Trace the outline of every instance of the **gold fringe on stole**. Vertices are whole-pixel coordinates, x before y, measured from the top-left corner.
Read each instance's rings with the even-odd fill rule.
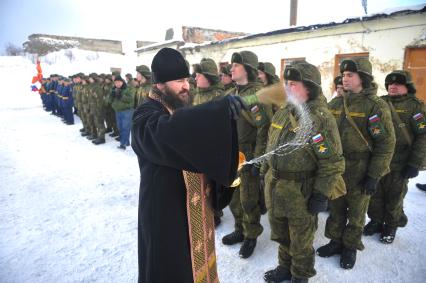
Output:
[[[204,175],[185,171],[183,172],[187,193],[187,213],[189,228],[189,234],[191,254],[193,278],[195,283],[219,283],[217,271],[215,249],[215,235],[213,211],[208,201],[210,189]]]

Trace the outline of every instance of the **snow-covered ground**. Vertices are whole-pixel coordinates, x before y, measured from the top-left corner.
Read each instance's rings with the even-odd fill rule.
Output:
[[[78,134],[81,124],[77,117],[76,125],[68,126],[42,109],[38,94],[30,92],[30,81],[35,72],[35,66],[20,58],[0,57],[0,155],[0,282],[137,282],[137,214],[139,173],[136,157],[130,149],[123,152],[116,148],[117,142],[108,137],[105,145],[95,146]],[[426,246],[426,194],[414,188],[416,182],[426,183],[426,171],[419,176],[410,182],[405,204],[405,210],[409,218],[408,227],[398,230],[396,241],[391,245],[383,245],[378,240],[378,236],[363,238],[366,249],[358,254],[356,267],[348,272],[340,268],[338,256],[327,259],[316,257],[317,276],[311,282],[426,282],[425,254]],[[240,259],[238,255],[239,245],[230,247],[222,245],[221,238],[233,229],[233,219],[227,208],[222,224],[216,231],[219,276],[222,283],[243,282],[262,282],[263,273],[277,265],[277,244],[269,240],[270,232],[267,216],[261,217],[265,231],[259,238],[255,253],[248,259]],[[314,243],[315,249],[329,241],[323,236],[326,213],[320,215],[319,227]]]

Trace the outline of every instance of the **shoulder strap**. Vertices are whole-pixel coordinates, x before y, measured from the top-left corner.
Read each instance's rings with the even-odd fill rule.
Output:
[[[396,121],[398,126],[403,134],[403,135],[407,142],[411,147],[412,144],[412,139],[409,134],[406,127],[406,124],[402,122],[396,110],[391,101],[387,101],[388,104],[390,108],[393,119]]]
[[[346,118],[350,124],[356,131],[359,135],[366,145],[370,152],[372,152],[372,149],[369,144],[367,140],[362,133],[358,127],[355,122],[350,115],[347,105],[346,95],[343,95],[343,106]]]

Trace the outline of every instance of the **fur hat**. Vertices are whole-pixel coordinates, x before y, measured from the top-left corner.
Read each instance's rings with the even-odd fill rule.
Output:
[[[151,66],[153,83],[163,83],[184,78],[188,78],[190,76],[188,68],[184,58],[181,53],[174,49],[168,48],[162,48],[154,57]]]

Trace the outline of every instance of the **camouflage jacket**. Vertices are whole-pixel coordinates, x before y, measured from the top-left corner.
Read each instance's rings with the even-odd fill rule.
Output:
[[[142,103],[146,101],[146,99],[148,96],[152,86],[150,83],[146,83],[136,88],[135,97],[135,108],[142,104]]]
[[[263,164],[261,170],[261,174],[265,175],[268,170],[272,170],[276,177],[290,175],[288,176],[298,175],[311,176],[314,180],[313,192],[318,192],[330,198],[337,179],[342,175],[345,169],[345,162],[342,153],[342,147],[336,122],[329,110],[328,110],[325,97],[321,94],[318,98],[308,101],[305,106],[309,120],[312,121],[312,131],[308,131],[307,144],[293,148],[289,147],[283,151],[281,155],[272,155],[268,162]],[[287,104],[284,108],[280,108],[273,116],[271,125],[268,134],[268,142],[266,151],[269,152],[275,149],[281,145],[288,144],[293,140],[300,129],[294,127],[290,117],[292,115],[298,122],[300,115],[292,104]]]
[[[272,108],[259,103],[249,105],[249,111],[243,111],[241,117],[237,122],[238,136],[238,140],[240,149],[246,156],[247,161],[262,155],[265,153],[268,129],[270,125],[270,120],[272,116]],[[225,94],[235,94],[243,97],[255,94],[262,86],[256,82],[252,82],[242,86],[237,85],[233,88],[227,91]]]
[[[359,182],[362,177],[366,174],[374,178],[379,179],[390,171],[390,166],[395,144],[395,135],[389,108],[385,101],[377,96],[377,86],[374,82],[372,88],[364,89],[359,93],[345,92],[343,96],[334,98],[329,104],[329,108],[331,112],[335,117],[338,125],[343,149],[343,154],[346,159],[347,171],[356,170],[352,174],[355,182]],[[352,126],[346,117],[343,101],[344,97],[347,101],[347,105],[350,116],[354,121],[362,135]],[[362,160],[365,162],[360,164],[357,160]],[[353,169],[350,165],[357,163]],[[364,142],[368,142],[369,146]]]
[[[197,105],[210,101],[215,100],[224,96],[224,89],[222,84],[217,84],[211,86],[207,88],[198,88],[194,98],[193,105]]]
[[[401,170],[406,165],[408,164],[418,169],[420,169],[426,166],[426,122],[425,118],[426,112],[424,103],[412,94],[401,96],[383,96],[382,98],[387,102],[392,104],[402,124],[398,124],[397,119],[392,112],[392,117],[396,139],[395,151],[391,163],[391,171]],[[403,132],[402,127],[405,128],[409,138],[407,138]],[[408,140],[410,139],[411,145]]]

